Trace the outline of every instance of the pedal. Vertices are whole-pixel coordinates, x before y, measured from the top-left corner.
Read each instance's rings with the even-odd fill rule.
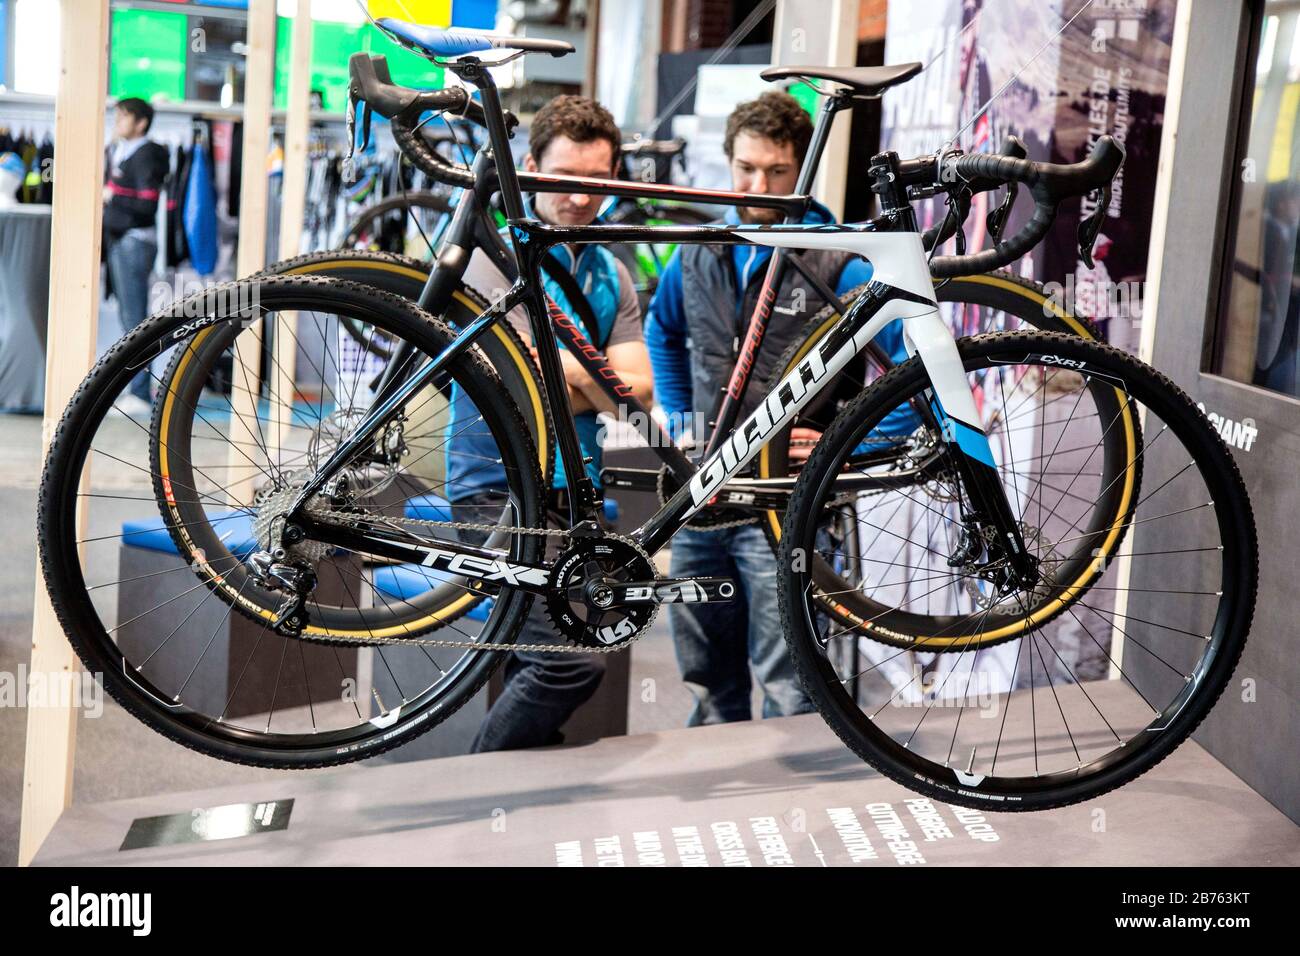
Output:
[[[736,589],[734,582],[727,578],[696,578],[692,579],[663,579],[651,581],[627,582],[614,585],[611,606],[634,604],[725,603],[735,599]]]

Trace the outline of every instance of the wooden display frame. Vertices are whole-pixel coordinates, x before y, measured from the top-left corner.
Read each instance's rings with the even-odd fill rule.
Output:
[[[56,142],[81,144],[82,148],[61,150],[55,174],[59,179],[53,206],[50,297],[42,453],[46,452],[57,421],[94,361],[100,285],[103,157],[109,52],[109,0],[60,0],[62,19],[59,86],[55,106]],[[237,273],[243,277],[265,267],[267,176],[251,174],[265,169],[270,139],[276,15],[276,0],[250,0],[248,15],[249,58],[245,84],[243,166],[246,171],[241,192]],[[18,865],[27,866],[72,798],[77,719],[76,702],[69,699],[60,704],[28,709]],[[297,249],[305,199],[311,29],[310,0],[299,0],[294,23],[286,139],[280,254]],[[60,627],[38,572],[35,593],[30,674],[76,674],[81,665]],[[257,349],[242,351],[256,375]]]

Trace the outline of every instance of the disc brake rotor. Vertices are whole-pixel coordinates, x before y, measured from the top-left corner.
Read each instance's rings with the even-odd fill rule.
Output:
[[[405,452],[401,420],[395,420],[386,427],[375,440],[372,454],[343,468],[349,500],[357,500],[373,496],[393,483],[400,470],[400,459]],[[314,428],[308,443],[307,458],[313,471],[321,466],[344,439],[350,436],[358,425],[369,413],[369,408],[337,408],[327,416]]]

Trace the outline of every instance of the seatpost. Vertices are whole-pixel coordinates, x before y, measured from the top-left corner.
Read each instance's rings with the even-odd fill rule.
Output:
[[[510,135],[505,123],[498,91],[487,67],[475,58],[464,58],[452,65],[458,76],[471,83],[480,91],[484,115],[496,168],[497,178],[506,215],[508,220],[517,220],[525,218],[522,196],[509,144]]]
[[[820,107],[813,133],[795,188],[797,194],[807,196],[811,194],[812,188],[819,166],[820,160],[828,140],[835,116],[838,112],[851,104],[850,96],[840,93],[825,96]]]

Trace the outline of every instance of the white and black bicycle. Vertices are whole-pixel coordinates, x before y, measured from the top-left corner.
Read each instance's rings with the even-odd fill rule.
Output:
[[[1250,501],[1227,447],[1185,394],[1157,371],[1098,341],[1032,330],[954,339],[937,305],[933,278],[982,274],[1016,260],[1043,239],[1062,201],[1108,189],[1124,153],[1104,136],[1084,163],[1065,166],[945,151],[905,161],[886,151],[866,169],[883,215],[855,225],[552,227],[525,216],[519,174],[489,157],[509,155],[509,131],[483,54],[565,53],[568,45],[379,22],[391,35],[477,87],[489,140],[474,169],[493,178],[505,206],[520,277],[498,302],[454,329],[409,300],[336,278],[267,275],[206,291],[145,322],[104,356],[65,411],[47,460],[40,496],[41,557],[51,600],[83,661],[129,711],[174,740],[225,759],[278,767],[315,767],[371,756],[433,728],[477,692],[514,643],[526,611],[540,599],[572,652],[620,651],[645,633],[662,603],[739,599],[730,579],[664,580],[652,559],[695,514],[720,499],[782,514],[778,578],[784,630],[807,691],[830,726],[865,761],[914,790],[957,804],[1025,811],[1083,800],[1132,780],[1184,741],[1218,699],[1244,647],[1255,602],[1257,551]],[[874,277],[848,309],[772,382],[758,407],[694,462],[645,425],[679,480],[653,517],[623,535],[605,531],[567,398],[557,333],[620,402],[628,390],[542,290],[542,261],[554,244],[653,241],[843,250],[869,259]],[[902,320],[911,358],[856,394],[836,400],[834,417],[797,477],[747,478],[745,467],[893,321]],[[960,204],[973,183],[1022,185],[1036,206],[1024,228],[981,253],[928,258],[910,202],[942,193]],[[822,81],[837,110],[915,75],[913,66],[793,72]],[[117,573],[133,535],[155,535],[176,559],[148,576],[159,600],[140,602],[140,577]],[[467,111],[460,86],[385,103],[400,144],[426,110]],[[507,362],[506,312],[525,308],[541,371]],[[115,403],[141,368],[150,368],[159,393],[148,421],[115,412]],[[544,504],[557,459],[568,477],[567,529],[548,528]],[[1073,673],[1065,641],[1095,646],[1108,674]],[[526,187],[599,191],[629,184],[533,175]],[[402,360],[373,370],[357,329]],[[207,623],[212,608],[243,623],[244,638]],[[286,350],[261,346],[289,335],[298,370],[283,368]],[[1080,232],[1086,257],[1097,224]]]

